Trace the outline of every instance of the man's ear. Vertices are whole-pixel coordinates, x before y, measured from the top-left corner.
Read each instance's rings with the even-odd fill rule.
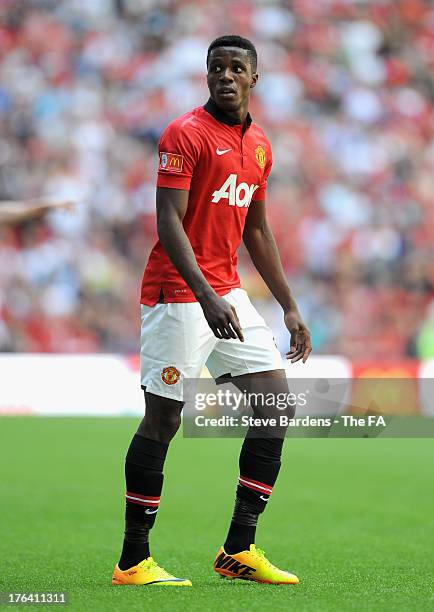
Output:
[[[259,78],[259,75],[256,73],[252,75],[252,82],[250,86],[250,88],[254,88]]]

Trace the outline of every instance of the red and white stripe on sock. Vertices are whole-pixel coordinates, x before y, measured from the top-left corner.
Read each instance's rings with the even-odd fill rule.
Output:
[[[256,492],[265,496],[270,496],[272,492],[272,487],[264,483],[240,475],[238,480],[239,484],[248,488]]]
[[[150,506],[157,509],[160,503],[160,497],[150,496],[126,491],[126,501],[144,506]]]

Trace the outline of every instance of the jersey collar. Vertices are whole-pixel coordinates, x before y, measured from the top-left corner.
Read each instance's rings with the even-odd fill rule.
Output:
[[[232,126],[241,125],[237,120],[230,116],[217,106],[217,104],[210,97],[209,99],[203,108],[210,114],[218,121],[225,124]],[[249,128],[253,120],[249,112],[246,118],[245,125],[245,129]]]

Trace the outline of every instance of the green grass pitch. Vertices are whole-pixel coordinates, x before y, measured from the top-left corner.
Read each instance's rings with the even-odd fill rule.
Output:
[[[234,611],[247,610],[345,611],[350,610],[432,610],[434,603],[432,587],[434,515],[432,503],[432,472],[434,449],[431,439],[293,439],[286,442],[282,471],[266,513],[261,517],[257,541],[274,563],[297,573],[301,581],[296,587],[272,586],[220,579],[212,570],[212,560],[224,538],[232,510],[240,440],[191,440],[178,435],[169,451],[162,504],[151,541],[153,556],[173,574],[192,578],[193,588],[177,589],[158,587],[111,587],[111,572],[120,552],[123,523],[123,456],[138,419],[128,418],[2,418],[0,423],[1,439],[0,483],[2,507],[0,591],[22,592],[66,591],[70,597],[67,609],[75,611],[214,610]],[[7,609],[24,609],[30,606],[11,606]]]

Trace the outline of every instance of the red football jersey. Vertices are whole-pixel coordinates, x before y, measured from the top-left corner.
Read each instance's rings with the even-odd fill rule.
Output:
[[[188,207],[182,224],[191,244],[198,264],[208,282],[220,296],[241,285],[237,269],[237,250],[240,244],[248,208],[252,201],[264,200],[267,181],[272,162],[271,147],[262,129],[254,124],[248,114],[245,130],[225,113],[210,99],[205,106],[196,108],[171,122],[163,133],[159,143],[159,164],[157,186],[185,190],[189,190]],[[196,302],[194,294],[174,267],[159,240],[152,249],[143,277],[140,302],[151,307],[158,302]]]

